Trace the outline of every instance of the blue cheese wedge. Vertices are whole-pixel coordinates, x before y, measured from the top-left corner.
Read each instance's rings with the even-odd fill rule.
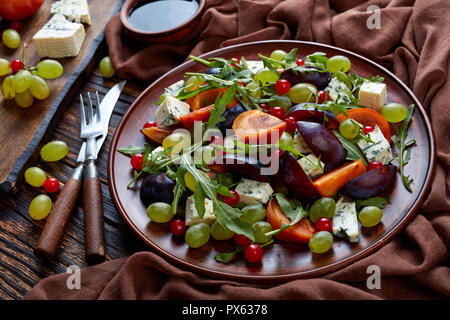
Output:
[[[190,108],[188,104],[176,98],[171,96],[167,96],[162,103],[158,108],[156,112],[156,122],[159,127],[167,127],[175,124],[180,123],[180,117],[190,112]]]
[[[246,60],[248,68],[252,74],[254,74],[258,71],[264,68],[264,64],[263,61],[251,60],[247,61]]]
[[[329,86],[325,89],[331,99],[337,103],[342,103],[351,104],[351,100],[347,92],[345,92],[349,90],[345,83],[341,81],[336,78],[332,78],[328,85]]]
[[[60,58],[77,56],[79,53],[83,42],[85,38],[85,31],[82,24],[69,22],[62,14],[56,14],[33,36],[33,42],[40,58],[46,57],[53,58]]]
[[[386,104],[387,98],[386,88],[386,84],[382,83],[377,83],[366,80],[361,86],[359,91],[358,104],[369,108],[373,109],[378,112],[381,112],[382,107]]]
[[[204,218],[200,218],[196,209],[195,205],[195,201],[192,195],[186,199],[185,219],[185,223],[188,227],[199,223],[203,223],[212,224],[216,219],[216,218],[213,212],[213,204],[211,200],[205,197],[205,213],[203,217]]]
[[[340,237],[347,237],[350,242],[357,242],[359,235],[359,228],[356,210],[356,203],[352,201],[349,201],[341,197],[336,204],[335,214],[334,215],[332,221],[333,234]]]
[[[296,151],[300,153],[305,154],[312,153],[311,149],[308,146],[302,137],[298,132],[297,129],[294,134],[293,142],[293,146]]]
[[[369,162],[378,161],[385,165],[389,164],[393,159],[391,147],[389,143],[384,136],[382,132],[378,126],[375,126],[375,129],[367,135],[374,143],[362,139],[357,143]]]
[[[244,178],[241,183],[236,186],[235,191],[240,195],[240,201],[246,204],[259,204],[257,203],[265,204],[268,202],[273,192],[271,185],[269,183],[261,182]]]
[[[88,6],[87,0],[61,0],[53,3],[51,7],[51,14],[61,14],[65,16],[69,21],[91,25],[91,19]]]
[[[298,161],[301,166],[309,178],[313,178],[319,175],[323,174],[324,168],[324,163],[318,159],[318,157],[313,154],[309,154],[305,158],[301,157]],[[318,165],[320,161],[320,167],[319,169]]]

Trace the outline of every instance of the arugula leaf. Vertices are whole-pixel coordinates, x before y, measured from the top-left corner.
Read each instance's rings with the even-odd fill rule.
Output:
[[[173,193],[174,193],[174,199],[172,203],[172,212],[174,215],[177,211],[179,201],[182,195],[186,190],[186,186],[184,176],[186,172],[185,168],[179,167],[178,168],[176,174],[176,178],[175,180],[176,182]]]
[[[159,105],[163,103],[164,99],[168,96],[177,97],[180,93],[184,91],[184,84],[185,84],[184,80],[181,80],[177,82],[166,88],[165,88],[164,92],[165,93],[160,96],[159,101],[155,103],[155,105]]]
[[[300,221],[300,220],[308,215],[308,212],[302,208],[298,202],[294,203],[295,207],[294,209],[290,202],[286,199],[284,195],[280,193],[276,193],[275,196],[282,211],[291,221],[289,224],[282,223],[280,228],[266,233],[265,236],[271,236],[275,235],[284,230],[294,225]]]
[[[308,65],[317,67],[322,69],[326,69],[326,64],[328,60],[325,53],[321,52],[316,52],[314,53],[309,55],[305,57],[305,65]]]
[[[353,143],[344,138],[338,131],[334,130],[333,131],[333,132],[340,141],[343,147],[347,150],[347,154],[346,159],[349,160],[354,160],[361,159],[367,168],[368,164],[367,160],[365,156],[358,147]]]
[[[185,90],[180,91],[176,98],[180,100],[184,100],[197,95],[202,92],[215,88],[215,87],[209,84],[204,84],[206,85],[201,85],[198,89],[191,91],[183,91]]]
[[[390,200],[390,196],[386,196],[388,197],[374,197],[363,200],[356,200],[356,210],[358,210],[366,206],[375,206],[382,209],[385,208],[385,207]]]
[[[294,48],[283,58],[283,62],[287,64],[296,64],[297,56],[297,54],[298,48]]]
[[[130,145],[126,147],[120,148],[117,149],[117,151],[123,154],[131,157],[134,155],[143,153],[147,151],[148,149],[153,150],[154,148],[154,147],[147,144],[143,146],[138,146]]]
[[[266,67],[272,72],[276,74],[278,74],[278,72],[276,67],[277,63],[279,66],[280,62],[280,61],[266,57],[260,54],[257,55],[261,58],[261,59],[263,62],[265,67]]]
[[[411,140],[406,143],[408,127],[413,115],[415,104],[411,104],[408,108],[407,115],[403,121],[400,126],[396,125],[393,126],[395,134],[396,135],[391,137],[398,150],[398,156],[396,159],[399,164],[399,171],[401,175],[403,183],[409,192],[412,192],[411,183],[412,185],[413,179],[409,176],[405,176],[404,172],[404,168],[408,163],[410,159],[411,155],[411,150],[410,148],[416,144],[416,140]]]
[[[203,218],[206,210],[205,207],[205,194],[202,187],[201,183],[198,179],[196,182],[196,188],[193,197],[194,197],[194,201],[195,207],[200,218]]]
[[[234,83],[225,93],[222,97],[217,97],[209,118],[207,122],[207,129],[217,129],[217,124],[225,120],[222,115],[226,111],[226,107],[233,101],[238,84]]]

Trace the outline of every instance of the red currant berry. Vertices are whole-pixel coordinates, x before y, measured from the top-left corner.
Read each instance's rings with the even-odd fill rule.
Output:
[[[23,68],[23,64],[22,60],[16,59],[11,61],[10,67],[14,74],[15,73],[16,73]]]
[[[282,119],[285,115],[286,112],[285,111],[282,107],[278,106],[271,108],[269,111],[270,114],[280,119]]]
[[[143,160],[143,154],[137,154],[133,155],[130,161],[132,167],[136,170],[142,170]]]
[[[213,135],[210,140],[210,144],[222,145],[224,144],[224,140],[223,140],[222,136],[218,135]]]
[[[270,110],[270,106],[269,105],[265,103],[261,103],[260,105],[259,103],[259,107],[263,110],[266,111],[268,111]]]
[[[299,66],[303,66],[304,64],[304,60],[300,58],[298,58],[296,62],[297,65]]]
[[[365,135],[366,133],[366,135],[371,132],[374,131],[375,127],[371,125],[367,125],[363,127],[363,131]]]
[[[327,92],[326,92],[322,90],[321,89],[318,93],[318,102],[319,104],[323,104],[326,100],[327,102]]]
[[[143,126],[144,130],[146,128],[155,127],[157,126],[156,122],[152,121],[150,121],[146,122]]]
[[[279,79],[275,84],[275,89],[276,91],[279,95],[283,95],[289,92],[291,85],[289,81],[285,79]]]
[[[250,244],[246,246],[245,251],[245,256],[246,260],[252,263],[260,262],[262,260],[263,254],[263,252],[262,247],[256,244]]]
[[[237,58],[233,58],[231,59],[230,60],[236,63],[231,63],[232,66],[238,68],[240,67],[241,61]]]
[[[13,21],[10,26],[13,29],[20,33],[22,31],[23,27],[22,23],[18,21]]]
[[[224,202],[230,206],[234,206],[238,204],[240,200],[240,196],[239,195],[236,191],[232,190],[230,190],[230,194],[231,192],[232,196],[223,196],[223,202]]]
[[[295,118],[290,116],[289,116],[284,119],[284,120],[286,123],[286,128],[285,130],[290,133],[294,132],[296,128],[296,122],[297,122]]]
[[[186,230],[186,226],[184,221],[180,219],[175,219],[171,221],[170,226],[171,233],[175,236],[181,236],[185,234]]]
[[[369,171],[379,168],[383,167],[383,164],[381,162],[377,161],[372,161],[374,162],[369,163],[368,169]]]
[[[317,232],[322,231],[326,231],[332,233],[332,222],[329,218],[323,217],[316,221],[315,228]]]
[[[43,187],[46,192],[53,193],[58,192],[60,189],[60,184],[56,178],[49,178],[44,181]]]
[[[250,239],[243,235],[235,234],[234,234],[233,238],[235,242],[238,246],[244,247],[250,243],[251,242]]]

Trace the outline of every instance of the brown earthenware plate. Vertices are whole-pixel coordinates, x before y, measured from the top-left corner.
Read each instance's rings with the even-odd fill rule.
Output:
[[[136,100],[125,115],[115,133],[111,147],[108,167],[111,195],[119,212],[135,233],[156,252],[174,263],[213,278],[222,278],[250,282],[270,282],[291,280],[303,277],[313,277],[334,271],[359,260],[382,247],[404,228],[420,208],[433,177],[435,162],[435,145],[430,122],[421,104],[408,87],[389,71],[377,64],[359,55],[345,50],[322,44],[296,41],[262,41],[228,47],[213,51],[202,56],[204,58],[220,56],[228,59],[244,56],[247,60],[256,59],[258,53],[268,56],[275,48],[287,51],[297,47],[299,56],[305,56],[317,51],[325,52],[329,56],[341,54],[347,56],[351,61],[353,71],[362,76],[383,75],[388,89],[388,101],[395,101],[406,105],[415,104],[416,108],[408,133],[408,138],[417,140],[417,147],[412,149],[411,159],[406,168],[406,174],[411,176],[414,180],[412,193],[408,192],[398,175],[391,197],[391,202],[384,210],[384,215],[381,223],[373,228],[360,228],[359,242],[354,244],[336,237],[332,249],[327,253],[320,255],[312,255],[306,245],[277,242],[264,249],[263,263],[256,265],[249,264],[242,258],[227,264],[222,264],[215,261],[214,256],[217,252],[227,252],[235,249],[232,241],[211,241],[206,245],[198,249],[189,249],[182,239],[171,236],[168,224],[151,223],[146,214],[146,209],[139,199],[139,183],[134,189],[127,189],[127,185],[132,178],[129,159],[115,150],[119,147],[131,145],[144,145],[146,142],[140,130],[146,121],[153,120],[156,108],[153,104],[168,86],[183,78],[185,72],[200,72],[206,69],[204,65],[191,61],[186,62],[161,77],[145,90]]]

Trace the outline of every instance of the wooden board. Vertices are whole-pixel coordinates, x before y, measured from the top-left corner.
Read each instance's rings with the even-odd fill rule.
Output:
[[[52,131],[63,112],[62,106],[66,105],[73,97],[93,67],[92,59],[103,40],[105,25],[113,14],[119,11],[123,0],[89,0],[89,6],[92,22],[92,26],[85,26],[86,32],[86,38],[80,53],[77,57],[71,58],[58,59],[64,67],[64,73],[60,78],[49,81],[50,93],[49,98],[43,101],[37,101],[29,108],[24,109],[17,106],[14,101],[7,101],[0,96],[0,118],[2,122],[0,129],[0,144],[2,148],[0,155],[0,197],[3,197],[15,191],[22,180],[23,169],[27,163],[38,159],[38,150],[42,142]],[[26,66],[34,66],[40,61],[31,39],[33,35],[51,18],[50,9],[51,5],[54,1],[46,0],[40,9],[30,18],[23,21],[22,44],[27,43],[26,58]],[[22,45],[16,50],[9,49],[0,43],[0,56],[9,60],[18,59],[22,56]],[[0,30],[4,30],[8,25],[4,22]]]

